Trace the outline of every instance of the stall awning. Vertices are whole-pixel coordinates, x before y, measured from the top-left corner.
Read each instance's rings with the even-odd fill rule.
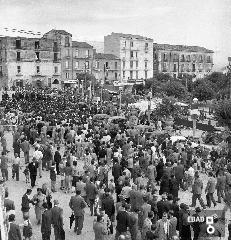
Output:
[[[63,84],[77,84],[77,80],[67,80],[63,82],[65,83]]]

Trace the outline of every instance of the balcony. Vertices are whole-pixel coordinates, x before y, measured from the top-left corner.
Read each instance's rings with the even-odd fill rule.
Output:
[[[22,77],[24,75],[20,72],[19,72],[17,73],[16,74],[17,77]]]
[[[173,59],[173,62],[178,62],[180,60],[178,59]]]

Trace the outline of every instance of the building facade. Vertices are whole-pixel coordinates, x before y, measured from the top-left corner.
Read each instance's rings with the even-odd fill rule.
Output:
[[[94,69],[93,73],[97,80],[103,84],[105,83],[112,84],[114,83],[112,82],[120,81],[121,73],[121,62],[119,58],[112,54],[110,54],[96,53],[95,55],[94,66],[93,70]]]
[[[60,52],[58,49],[56,53],[57,61],[55,61],[55,55],[53,47],[53,41],[42,38],[34,38],[0,37],[0,87],[24,86],[28,84],[35,86],[42,86],[46,85],[51,87],[54,85],[59,86],[61,78],[61,67],[59,59],[60,59]]]
[[[104,37],[104,54],[112,54],[118,57],[121,61],[121,69],[120,76],[122,82],[130,82],[134,83],[139,81],[143,82],[143,80],[153,77],[153,39],[137,35],[117,33],[112,33],[109,35]]]
[[[182,77],[187,74],[191,75],[196,78],[202,78],[206,75],[210,74],[212,72],[213,64],[213,51],[202,47],[194,46],[173,45],[165,44],[161,44],[153,43],[153,73],[154,77],[157,73],[165,73],[170,75],[175,78]]]
[[[82,42],[72,41],[72,46],[73,64],[73,79],[77,79],[79,73],[88,73],[92,74],[93,70],[94,52],[93,46],[92,46],[85,42]]]

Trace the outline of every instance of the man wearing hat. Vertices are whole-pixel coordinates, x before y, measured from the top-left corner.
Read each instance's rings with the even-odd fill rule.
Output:
[[[63,209],[59,207],[58,208],[59,203],[58,200],[54,200],[54,206],[51,210],[51,220],[54,230],[55,240],[62,240],[61,237],[61,233],[63,229]]]
[[[51,231],[51,227],[52,215],[51,210],[48,209],[48,205],[47,203],[43,203],[44,213],[43,211],[42,217],[41,230],[42,236],[42,240],[50,240]]]

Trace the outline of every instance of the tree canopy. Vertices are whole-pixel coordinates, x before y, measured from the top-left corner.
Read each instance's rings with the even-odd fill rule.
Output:
[[[229,99],[227,100],[219,101],[218,103],[214,105],[215,111],[214,116],[217,121],[219,125],[226,126],[231,130],[231,99]]]

